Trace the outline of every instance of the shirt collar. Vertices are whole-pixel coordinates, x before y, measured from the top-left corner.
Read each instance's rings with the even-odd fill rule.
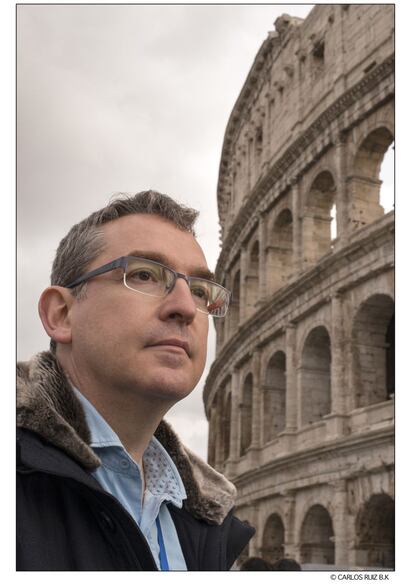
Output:
[[[153,435],[143,455],[143,461],[145,473],[145,481],[148,489],[154,495],[159,496],[171,501],[178,507],[182,507],[182,500],[187,498],[186,490],[176,466],[168,453],[159,441]],[[93,448],[107,448],[113,446],[118,446],[130,457],[118,436],[90,401],[75,387],[73,387],[76,394],[82,404],[91,436],[90,446]]]
[[[179,473],[173,461],[161,443],[153,436],[143,455],[143,459],[145,474],[145,481],[148,489],[153,495],[162,497],[173,502],[177,506],[181,507],[182,501],[187,498],[186,491]]]

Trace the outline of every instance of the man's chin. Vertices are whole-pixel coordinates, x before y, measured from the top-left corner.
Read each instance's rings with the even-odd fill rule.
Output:
[[[189,381],[187,377],[181,375],[175,371],[164,373],[159,372],[157,377],[147,383],[145,390],[141,387],[140,392],[144,391],[148,398],[165,401],[176,402],[182,400],[190,394],[196,385]]]

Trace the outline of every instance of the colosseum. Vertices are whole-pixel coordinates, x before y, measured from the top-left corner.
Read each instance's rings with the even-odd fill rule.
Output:
[[[218,179],[218,201],[222,246],[216,269],[218,279],[232,290],[232,306],[226,320],[216,320],[217,352],[204,388],[204,403],[209,425],[208,462],[234,482],[238,489],[237,514],[257,529],[244,556],[261,556],[273,562],[280,557],[296,558],[305,568],[394,568],[394,211],[385,211],[381,201],[380,169],[386,152],[393,146],[394,124],[394,5],[316,5],[305,20],[283,14],[260,48],[230,116],[225,133]]]

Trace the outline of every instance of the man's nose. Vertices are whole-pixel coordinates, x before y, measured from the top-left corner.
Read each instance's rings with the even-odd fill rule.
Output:
[[[190,290],[188,283],[184,277],[178,276],[173,287],[162,301],[160,313],[161,319],[177,319],[186,323],[191,323],[194,319],[197,313],[197,309],[196,304]]]

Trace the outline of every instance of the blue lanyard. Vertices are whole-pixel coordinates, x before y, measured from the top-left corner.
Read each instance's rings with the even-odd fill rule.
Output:
[[[169,571],[169,567],[168,560],[166,553],[164,541],[160,523],[159,518],[160,517],[157,517],[156,522],[158,538],[158,542],[160,551],[159,555],[160,559],[160,563],[161,571]]]

